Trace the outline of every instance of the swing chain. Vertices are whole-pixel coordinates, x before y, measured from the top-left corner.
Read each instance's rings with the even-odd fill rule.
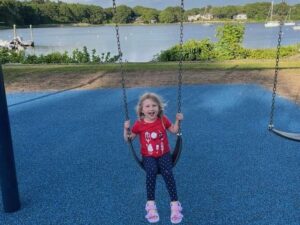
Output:
[[[179,58],[178,78],[178,96],[177,103],[178,101],[177,112],[180,113],[181,113],[181,100],[182,94],[181,96],[182,86],[182,80],[183,62],[183,28],[184,10],[184,0],[181,0],[180,21],[180,34],[179,51],[180,51]],[[181,135],[181,124],[179,120],[179,127],[177,135]]]
[[[183,62],[183,26],[184,8],[184,0],[181,0],[181,4],[180,23],[180,41],[179,45],[180,49],[179,48],[180,53],[179,56],[179,63],[178,80],[178,113],[182,112],[181,111],[181,94],[182,80]]]
[[[116,21],[115,23],[115,27],[117,43],[118,51],[118,60],[120,65],[121,75],[121,81],[123,97],[125,115],[125,119],[128,120],[129,120],[129,116],[127,100],[126,88],[125,81],[125,73],[123,64],[123,60],[122,58],[123,54],[121,50],[120,38],[119,31],[119,27]],[[116,5],[115,0],[113,0],[113,11],[114,17],[117,13],[117,9]]]
[[[178,100],[177,98],[178,106],[178,113],[182,112],[181,111],[181,93],[182,85],[183,57],[183,52],[182,48],[183,42],[183,28],[184,8],[184,0],[181,0],[181,4],[180,25],[180,56],[179,61],[178,82]],[[129,116],[127,100],[126,88],[125,75],[124,67],[122,58],[123,54],[122,54],[120,41],[119,28],[119,27],[116,21],[115,23],[115,27],[116,35],[118,50],[118,60],[120,65],[121,71],[121,81],[123,93],[123,98],[125,115],[125,119],[129,121]],[[116,5],[115,0],[113,0],[113,14],[116,15],[117,13],[117,9]],[[178,133],[180,133],[181,129],[179,125],[179,129]]]
[[[280,52],[282,36],[282,33],[283,21],[281,18],[280,23],[278,37],[277,49],[276,54],[276,61],[275,70],[273,87],[272,100],[270,116],[270,119],[268,129],[271,130],[272,130],[274,126],[273,122],[274,118],[275,105],[275,101],[277,86],[279,70]]]

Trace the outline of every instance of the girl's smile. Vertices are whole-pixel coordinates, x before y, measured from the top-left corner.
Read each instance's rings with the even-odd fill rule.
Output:
[[[149,122],[152,122],[156,120],[158,116],[159,111],[159,107],[157,103],[151,99],[145,99],[142,104],[142,112],[144,115],[145,116],[144,119]]]

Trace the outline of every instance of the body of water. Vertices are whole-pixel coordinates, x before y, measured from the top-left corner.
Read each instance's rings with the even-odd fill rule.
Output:
[[[57,51],[62,52],[66,51],[71,52],[76,48],[81,49],[85,46],[90,50],[96,49],[98,56],[102,53],[111,52],[112,55],[117,55],[117,48],[115,31],[114,26],[94,26],[90,27],[63,27],[41,28],[33,28],[33,34],[36,47],[32,50],[28,49],[27,53],[46,54]],[[152,60],[154,55],[158,54],[160,51],[165,50],[178,43],[179,43],[179,24],[169,24],[167,25],[136,25],[120,26],[120,36],[121,46],[124,56],[124,60],[131,62],[143,62]],[[278,32],[279,28],[265,28],[263,24],[245,24],[246,28],[243,45],[248,48],[266,48],[277,46]],[[217,29],[222,24],[215,24],[208,26],[201,24],[184,24],[184,41],[191,39],[200,40],[206,38],[217,41],[216,35]],[[283,34],[282,45],[286,45],[300,43],[300,31],[295,30],[286,25],[283,29]],[[11,40],[13,36],[12,30],[0,30],[0,39],[7,40]],[[30,39],[30,33],[29,29],[17,29],[17,35],[21,36],[26,40]]]

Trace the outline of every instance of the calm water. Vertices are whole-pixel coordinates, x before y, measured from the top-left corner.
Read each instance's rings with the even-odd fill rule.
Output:
[[[64,51],[72,52],[74,48],[82,49],[83,46],[87,46],[88,50],[96,49],[97,53],[110,52],[115,56],[117,53],[117,48],[114,26],[96,26],[94,27],[66,27],[44,28],[33,28],[34,39],[36,46],[34,50],[34,54],[45,54],[57,51],[63,52]],[[170,47],[179,42],[179,25],[173,24],[171,25],[125,26],[120,26],[121,46],[124,55],[124,59],[133,62],[141,62],[150,61],[155,54]],[[247,24],[243,46],[250,48],[262,48],[273,47],[277,46],[278,27],[266,29],[263,24]],[[216,28],[221,25],[216,24],[209,26],[198,24],[184,24],[184,40],[193,39],[197,40],[207,38],[216,41]],[[293,30],[292,27],[284,27],[282,45],[300,43],[300,31]],[[12,30],[0,30],[0,39],[8,40],[12,39]],[[25,39],[30,39],[29,29],[18,29],[17,34]],[[33,50],[28,50],[27,53],[33,53]]]

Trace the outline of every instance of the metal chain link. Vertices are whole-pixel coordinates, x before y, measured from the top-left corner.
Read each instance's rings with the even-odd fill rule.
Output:
[[[271,106],[270,119],[268,127],[269,130],[272,130],[274,126],[273,122],[274,120],[275,102],[277,86],[279,70],[280,52],[281,45],[282,35],[283,19],[281,17],[280,23],[278,37],[277,49],[276,54],[276,61],[274,79],[273,86],[272,101]],[[286,1],[282,1],[283,4]]]
[[[181,0],[180,21],[180,38],[179,47],[180,55],[179,53],[178,76],[178,85],[177,110],[178,113],[181,113],[181,101],[182,93],[181,95],[182,89],[182,80],[183,62],[183,29],[184,11],[184,0]],[[178,134],[176,135],[181,135],[181,124],[179,120],[179,125]]]
[[[126,90],[125,77],[125,71],[124,69],[122,56],[123,56],[121,49],[120,38],[119,31],[119,27],[116,21],[115,23],[115,27],[116,35],[118,50],[118,60],[120,65],[121,77],[121,81],[123,97],[124,107],[125,115],[125,119],[128,120],[129,120],[129,116],[128,107]],[[117,13],[116,5],[115,0],[113,0],[113,15],[116,15]]]

